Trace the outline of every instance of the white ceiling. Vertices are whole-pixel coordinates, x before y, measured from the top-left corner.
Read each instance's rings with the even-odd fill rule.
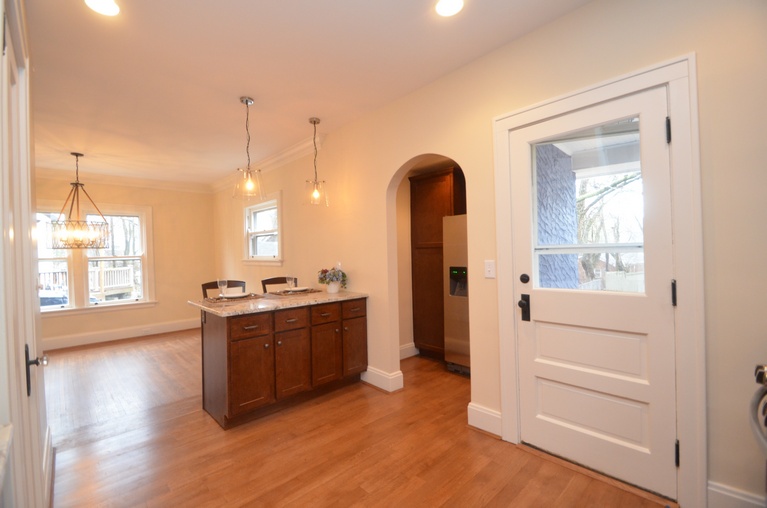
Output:
[[[86,155],[80,162],[81,174],[95,173],[213,184],[246,165],[245,107],[238,98],[251,95],[255,102],[250,108],[251,158],[254,164],[311,141],[312,128],[308,117],[319,116],[318,134],[328,133],[426,84],[516,38],[584,4],[589,0],[466,0],[466,8],[454,18],[441,18],[434,13],[434,0],[117,0],[122,12],[115,18],[101,16],[87,8],[82,0],[26,0],[30,45],[32,105],[37,168],[74,171],[73,150]]]

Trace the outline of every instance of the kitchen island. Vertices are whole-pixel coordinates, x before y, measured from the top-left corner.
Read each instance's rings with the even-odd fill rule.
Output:
[[[367,369],[366,294],[342,291],[338,293],[315,292],[250,295],[240,298],[207,299],[188,303],[201,309],[203,408],[225,429],[360,380],[360,373]]]

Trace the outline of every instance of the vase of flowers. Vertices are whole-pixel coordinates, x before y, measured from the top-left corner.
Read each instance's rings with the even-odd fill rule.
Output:
[[[318,273],[318,281],[320,284],[324,284],[328,286],[327,293],[337,293],[342,288],[346,288],[348,279],[346,273],[339,268],[334,268],[328,269],[321,269]]]

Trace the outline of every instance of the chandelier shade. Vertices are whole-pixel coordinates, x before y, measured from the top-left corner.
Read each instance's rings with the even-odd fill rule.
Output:
[[[79,181],[79,158],[85,156],[81,153],[71,152],[76,159],[76,180],[72,182],[70,191],[58,216],[58,220],[51,222],[51,249],[80,249],[84,248],[99,249],[107,248],[109,244],[109,224],[93,200],[84,188],[84,184]],[[87,212],[81,208],[81,193],[87,198],[86,207],[88,202],[91,208],[95,209],[101,220],[90,220],[82,215]]]
[[[320,122],[319,118],[313,117],[308,120],[313,126],[314,165],[314,180],[306,180],[306,186],[309,197],[309,203],[313,205],[320,205],[329,206],[329,201],[327,193],[326,184],[325,180],[319,180],[317,169],[317,155],[318,153],[316,137],[317,133],[317,126]]]
[[[254,102],[252,98],[248,97],[241,97],[239,101],[246,106],[246,118],[245,127],[247,140],[246,144],[247,168],[238,168],[238,172],[242,172],[242,178],[236,182],[234,192],[234,197],[246,200],[264,200],[265,194],[260,169],[251,169],[251,163],[249,151],[250,140],[251,138],[249,131],[249,108]]]

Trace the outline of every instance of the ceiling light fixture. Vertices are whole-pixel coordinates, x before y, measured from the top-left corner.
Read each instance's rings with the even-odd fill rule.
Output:
[[[83,248],[100,249],[107,248],[109,241],[109,226],[107,221],[84,188],[84,184],[79,182],[79,158],[85,156],[81,153],[71,152],[76,159],[76,179],[71,184],[71,189],[59,214],[59,220],[51,222],[52,232],[52,249],[78,249]],[[81,216],[80,197],[81,190],[100,217],[102,221],[93,221],[87,219],[83,220]],[[64,215],[67,208],[68,212]]]
[[[108,16],[113,16],[117,15],[120,11],[119,7],[114,0],[85,0],[85,4],[90,8],[96,12],[103,15]]]
[[[461,11],[464,5],[463,0],[439,0],[436,5],[435,9],[437,13],[441,16],[445,17],[449,17],[454,15]]]
[[[318,153],[316,137],[317,133],[317,126],[320,122],[320,118],[313,117],[308,120],[314,127],[313,135],[314,155],[314,180],[306,180],[307,187],[310,197],[310,204],[317,205],[324,204],[325,206],[329,206],[328,196],[326,190],[326,182],[318,180],[317,163],[317,155]]]
[[[235,186],[234,197],[239,197],[246,200],[254,199],[263,200],[264,198],[263,186],[260,169],[251,170],[251,161],[249,151],[250,140],[249,125],[249,108],[254,102],[252,98],[242,96],[239,101],[246,106],[246,119],[245,126],[247,138],[246,150],[247,160],[247,167],[244,169],[238,167],[238,171],[243,173],[243,178]]]

